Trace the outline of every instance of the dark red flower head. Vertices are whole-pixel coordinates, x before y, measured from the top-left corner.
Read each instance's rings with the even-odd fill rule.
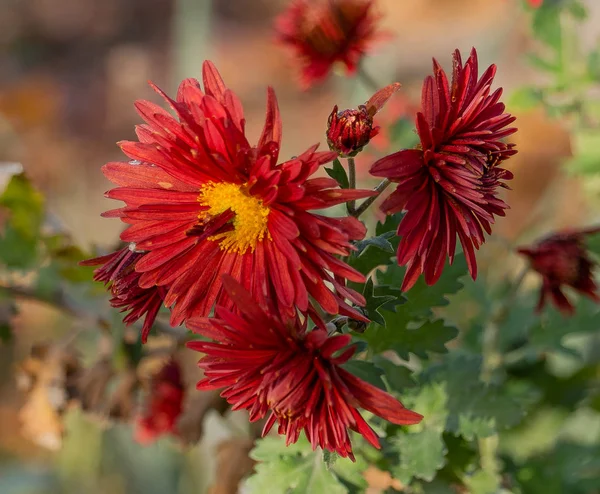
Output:
[[[353,458],[348,429],[361,433],[374,447],[379,447],[378,437],[358,412],[359,406],[395,424],[409,425],[421,422],[422,416],[405,408],[401,403],[385,392],[353,375],[342,367],[355,352],[350,335],[329,336],[324,329],[317,328],[307,332],[306,320],[302,324],[297,317],[284,323],[272,310],[263,310],[241,286],[229,277],[225,277],[223,282],[238,310],[237,314],[217,305],[216,318],[191,319],[188,324],[192,330],[212,340],[189,342],[188,347],[206,354],[199,363],[206,377],[198,383],[198,388],[205,390],[225,388],[221,395],[236,409],[247,409],[253,422],[270,414],[263,432],[264,436],[278,422],[278,433],[287,435],[287,445],[296,442],[301,432],[305,432],[314,449],[318,446],[343,456]]]
[[[183,409],[183,401],[185,394],[185,389],[182,379],[180,366],[176,361],[170,360],[152,379],[146,408],[144,414],[137,419],[136,426],[136,440],[142,444],[147,444],[152,442],[162,435],[169,434],[177,435],[177,423]]]
[[[285,12],[279,16],[276,22],[277,38],[281,43],[291,48],[302,64],[301,82],[304,87],[309,87],[315,82],[324,80],[336,62],[344,63],[349,74],[355,73],[359,62],[374,42],[381,37],[376,31],[376,24],[380,17],[374,13],[374,0],[319,0],[313,3],[306,0],[295,0]]]
[[[374,122],[373,117],[383,106],[388,99],[402,86],[397,82],[376,92],[364,105],[360,105],[357,109],[349,109],[339,112],[337,104],[328,118],[327,141],[330,149],[342,157],[352,157],[359,153],[370,140],[377,135],[380,129],[373,126]]]
[[[295,314],[296,309],[316,316],[315,304],[330,313],[339,313],[360,319],[365,318],[345,300],[361,306],[365,303],[363,296],[345,286],[346,280],[362,282],[365,276],[339,260],[338,256],[347,256],[354,248],[351,241],[365,237],[365,226],[353,217],[335,218],[309,212],[371,195],[373,191],[341,190],[335,179],[310,177],[323,165],[335,158],[335,152],[316,152],[317,145],[283,163],[278,163],[281,135],[281,118],[273,89],[268,90],[266,122],[257,145],[251,145],[246,138],[243,109],[235,94],[227,88],[213,64],[206,61],[203,66],[204,91],[197,80],[188,79],[181,84],[175,101],[156,89],[166,99],[176,116],[148,101],[138,101],[135,107],[148,124],[137,126],[138,142],[121,142],[121,149],[134,161],[109,163],[103,167],[104,174],[118,186],[107,193],[108,197],[124,201],[126,206],[104,213],[108,217],[118,217],[129,226],[120,236],[125,242],[133,242],[146,253],[135,263],[140,288],[164,287],[164,305],[172,308],[171,323],[177,326],[191,316],[208,316],[216,302],[231,307],[221,286],[221,274],[229,274],[239,281],[260,301],[270,298],[277,301],[277,309],[284,314]]]
[[[548,295],[557,308],[565,313],[570,314],[574,313],[574,307],[562,291],[564,286],[568,286],[587,296],[596,302],[600,302],[597,285],[592,272],[596,264],[589,256],[584,241],[586,235],[600,232],[600,227],[586,230],[567,231],[551,235],[531,247],[518,248],[518,252],[528,257],[534,270],[541,274],[543,278],[543,283],[537,308],[539,312],[544,306]]]
[[[402,236],[397,253],[398,264],[408,266],[401,289],[409,290],[423,272],[427,284],[432,285],[440,278],[447,256],[453,262],[457,234],[462,246],[472,278],[476,278],[477,270],[475,251],[485,240],[484,231],[490,234],[495,215],[504,216],[508,207],[498,196],[499,188],[508,188],[504,182],[512,178],[512,173],[500,167],[502,162],[516,153],[513,145],[504,143],[502,139],[516,132],[516,128],[506,127],[516,119],[504,112],[505,106],[500,101],[502,88],[490,92],[496,69],[495,65],[490,66],[479,79],[477,54],[474,48],[464,66],[459,51],[455,51],[453,59],[453,76],[450,84],[439,63],[434,60],[434,75],[425,79],[422,94],[422,111],[417,113],[416,124],[421,143],[420,149],[402,150],[379,160],[371,167],[371,175],[385,177],[398,184],[397,188],[382,204],[381,209],[389,214],[405,210],[405,215],[398,228],[398,235]]]
[[[135,243],[130,245],[110,254],[96,258],[83,261],[79,264],[86,266],[102,266],[94,271],[94,280],[102,282],[107,285],[112,296],[109,303],[116,308],[120,308],[122,312],[131,311],[124,318],[125,325],[129,325],[144,317],[145,318],[141,333],[142,342],[146,342],[149,333],[162,304],[166,291],[161,287],[156,286],[141,288],[138,284],[141,274],[135,270],[137,264],[145,254],[136,250]]]

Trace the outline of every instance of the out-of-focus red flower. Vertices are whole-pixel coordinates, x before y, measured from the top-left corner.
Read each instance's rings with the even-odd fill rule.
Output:
[[[359,153],[370,140],[377,135],[380,129],[373,126],[375,114],[380,110],[391,96],[402,86],[398,83],[394,83],[383,88],[375,93],[364,105],[360,105],[357,109],[349,109],[339,112],[336,104],[329,117],[326,135],[329,148],[342,157],[352,157]]]
[[[562,290],[564,286],[568,286],[585,295],[596,302],[600,302],[597,285],[592,272],[596,264],[589,256],[584,241],[585,236],[600,232],[600,228],[570,231],[553,234],[542,240],[533,246],[519,248],[518,252],[528,257],[533,269],[542,275],[543,282],[537,307],[538,312],[544,307],[548,295],[556,307],[566,314],[573,314],[574,306],[564,294]]]
[[[538,8],[542,6],[544,0],[527,0],[530,6],[534,8]]]
[[[145,411],[137,420],[135,436],[137,441],[142,444],[147,444],[152,442],[162,435],[169,434],[178,435],[176,424],[183,410],[183,401],[185,394],[185,389],[182,379],[180,366],[176,361],[170,360],[151,381],[149,394]]]
[[[291,315],[298,309],[317,318],[314,303],[331,314],[339,313],[360,319],[365,318],[345,300],[361,306],[365,303],[363,296],[345,286],[346,280],[362,282],[365,276],[335,257],[348,255],[354,248],[351,241],[363,238],[366,230],[361,222],[352,217],[334,218],[308,212],[372,195],[373,191],[341,190],[335,180],[328,178],[309,178],[324,164],[335,158],[334,152],[316,152],[316,145],[291,160],[278,164],[281,135],[281,120],[274,91],[269,87],[266,122],[256,147],[249,144],[244,134],[245,122],[241,104],[233,92],[227,88],[213,64],[206,61],[203,67],[204,92],[197,80],[187,79],[181,85],[175,101],[156,89],[166,100],[178,118],[149,101],[138,101],[136,107],[148,124],[137,127],[139,142],[122,142],[121,147],[127,156],[138,161],[109,163],[103,167],[104,174],[119,187],[107,192],[108,197],[124,201],[126,206],[106,213],[105,217],[117,217],[130,226],[120,235],[124,241],[135,242],[137,248],[146,252],[136,263],[140,288],[165,287],[165,306],[172,308],[171,323],[177,326],[191,316],[207,316],[216,302],[227,307],[232,306],[221,286],[221,274],[229,274],[240,281],[260,302],[272,297],[281,313]]]
[[[490,234],[495,215],[504,216],[507,205],[497,196],[499,187],[508,188],[504,182],[512,178],[512,173],[500,167],[501,162],[517,152],[501,140],[517,131],[506,127],[516,119],[505,112],[505,105],[499,101],[503,90],[490,91],[496,69],[495,65],[490,66],[479,79],[477,54],[474,48],[464,66],[459,51],[455,51],[453,59],[453,76],[450,84],[439,63],[434,59],[434,75],[425,79],[422,94],[422,111],[417,113],[416,124],[421,143],[419,149],[402,150],[377,161],[371,168],[371,175],[388,178],[399,185],[381,205],[381,209],[388,214],[406,210],[397,232],[401,239],[397,254],[398,264],[408,266],[401,289],[409,290],[424,272],[426,284],[433,285],[440,278],[447,256],[452,264],[454,258],[457,234],[462,245],[471,275],[475,279],[477,272],[475,249],[485,242],[484,231]]]
[[[301,432],[305,432],[314,450],[317,446],[337,453],[341,456],[353,458],[348,429],[361,433],[374,447],[380,447],[377,436],[357,410],[361,407],[393,423],[407,425],[420,422],[423,416],[407,409],[389,394],[353,375],[341,366],[356,352],[349,335],[329,336],[324,329],[318,328],[308,331],[306,319],[302,324],[298,318],[284,322],[271,310],[260,307],[245,289],[228,276],[223,282],[239,313],[235,313],[217,305],[216,318],[191,319],[187,325],[194,331],[214,341],[190,341],[187,346],[206,355],[199,362],[205,376],[198,384],[198,388],[204,390],[225,388],[221,395],[236,409],[249,409],[251,422],[270,414],[263,431],[263,436],[278,422],[278,433],[287,435],[287,445],[296,442]]]
[[[109,303],[116,308],[120,308],[122,312],[130,311],[124,318],[125,325],[130,325],[145,316],[145,318],[141,333],[142,342],[146,342],[149,333],[163,302],[166,291],[163,287],[153,286],[143,288],[139,286],[140,273],[136,271],[136,265],[145,254],[136,250],[135,243],[107,255],[83,261],[79,264],[86,266],[102,266],[94,271],[94,280],[102,282],[107,286],[112,296]]]
[[[323,0],[312,2],[305,0],[295,0],[284,13],[277,18],[276,24],[277,38],[282,44],[291,48],[301,64],[301,82],[304,88],[308,88],[314,83],[325,79],[335,63],[339,62],[344,64],[348,74],[354,74],[361,59],[370,48],[373,43],[384,37],[375,30],[380,16],[374,12],[374,0]]]

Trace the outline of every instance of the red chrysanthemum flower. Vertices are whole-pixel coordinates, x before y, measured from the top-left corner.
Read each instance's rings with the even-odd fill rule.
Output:
[[[122,312],[130,311],[124,318],[125,325],[130,325],[145,316],[141,334],[142,342],[146,342],[149,333],[163,302],[166,291],[163,287],[154,286],[143,288],[139,286],[140,273],[135,270],[136,266],[145,253],[137,251],[134,244],[130,245],[107,255],[83,261],[79,264],[86,266],[94,266],[98,265],[102,266],[94,271],[94,280],[102,282],[107,285],[112,297],[109,303],[116,308],[120,308]]]
[[[162,435],[168,434],[177,435],[177,422],[183,410],[183,401],[185,394],[185,389],[182,379],[180,366],[176,361],[171,360],[151,379],[149,394],[145,411],[137,420],[135,436],[137,441],[142,444],[147,444],[152,442]]]
[[[585,295],[596,302],[600,302],[597,285],[592,272],[597,263],[589,257],[584,241],[585,235],[594,234],[600,232],[600,228],[594,228],[585,230],[567,231],[551,235],[531,247],[518,248],[518,252],[528,257],[534,270],[541,274],[543,279],[537,310],[540,311],[544,306],[548,295],[557,308],[567,314],[573,314],[574,306],[563,293],[563,287],[568,286]]]
[[[266,123],[257,146],[251,146],[245,136],[242,106],[233,92],[227,89],[213,64],[206,61],[203,67],[204,93],[197,80],[189,79],[181,84],[176,101],[156,89],[167,101],[179,119],[151,102],[138,100],[136,107],[148,124],[137,127],[139,142],[121,142],[121,148],[134,162],[109,163],[103,167],[105,175],[120,187],[107,192],[108,197],[124,201],[127,206],[103,214],[108,217],[119,217],[130,226],[120,236],[125,241],[135,243],[137,250],[147,251],[134,267],[140,274],[139,287],[165,287],[164,304],[172,309],[171,324],[178,325],[192,315],[207,316],[216,302],[231,307],[221,287],[221,275],[225,273],[240,281],[261,302],[269,297],[277,301],[277,310],[291,316],[298,309],[315,317],[314,301],[325,311],[365,319],[344,300],[360,305],[365,302],[361,295],[345,286],[345,280],[364,282],[364,276],[338,259],[336,255],[346,256],[354,248],[350,241],[364,238],[365,226],[354,218],[332,218],[308,212],[372,195],[371,191],[343,190],[331,178],[310,178],[320,166],[336,157],[333,152],[316,152],[316,146],[282,164],[277,164],[281,137],[281,122],[274,92],[269,87]]]
[[[439,64],[434,59],[434,75],[425,79],[422,94],[422,112],[417,113],[416,124],[421,143],[420,149],[402,150],[379,160],[371,167],[371,174],[399,183],[396,189],[382,204],[381,209],[389,214],[404,210],[406,213],[399,226],[398,233],[402,238],[397,253],[398,264],[408,266],[401,289],[409,290],[423,272],[427,284],[432,285],[440,278],[447,256],[453,262],[457,234],[462,246],[472,278],[476,278],[477,268],[474,250],[484,243],[484,230],[490,235],[495,215],[504,216],[508,206],[497,196],[499,187],[508,188],[503,181],[512,179],[512,173],[500,167],[501,162],[517,152],[512,144],[506,144],[501,140],[517,130],[506,127],[516,119],[504,112],[505,106],[499,101],[502,93],[501,87],[491,94],[491,86],[496,70],[495,65],[490,66],[479,80],[477,55],[474,48],[464,66],[459,51],[454,52],[453,76],[451,85]]]
[[[322,0],[310,3],[306,0],[295,0],[285,12],[279,16],[276,22],[277,38],[283,45],[290,47],[302,64],[301,83],[306,88],[319,81],[325,79],[335,63],[340,62],[344,64],[349,75],[355,73],[359,62],[374,42],[383,37],[376,32],[376,25],[380,15],[374,14],[374,0]]]
[[[341,366],[356,352],[349,335],[329,336],[323,328],[307,331],[306,319],[302,324],[297,317],[284,323],[272,310],[261,308],[243,288],[230,277],[224,277],[223,282],[239,313],[234,313],[218,305],[215,318],[190,319],[189,324],[190,329],[214,341],[195,341],[188,343],[188,347],[206,354],[199,362],[205,376],[198,384],[198,388],[205,390],[225,388],[221,395],[236,409],[249,409],[251,422],[270,414],[262,434],[269,432],[275,422],[279,422],[278,433],[287,435],[287,445],[296,442],[301,432],[305,432],[314,449],[318,446],[343,456],[353,458],[348,429],[361,433],[374,447],[380,447],[377,436],[357,410],[361,407],[395,424],[409,425],[420,422],[423,416],[407,409],[389,394],[353,375]]]

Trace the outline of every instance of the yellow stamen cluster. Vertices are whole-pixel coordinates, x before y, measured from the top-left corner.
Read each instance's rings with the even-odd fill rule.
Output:
[[[205,220],[231,210],[235,215],[232,221],[233,230],[224,232],[208,237],[208,240],[219,242],[220,248],[228,252],[236,252],[243,255],[249,248],[253,253],[257,243],[267,238],[271,238],[267,227],[269,211],[268,207],[263,205],[262,200],[254,197],[248,193],[246,184],[220,183],[210,182],[202,186],[200,195],[198,199],[201,204],[209,208],[202,212],[199,218]]]

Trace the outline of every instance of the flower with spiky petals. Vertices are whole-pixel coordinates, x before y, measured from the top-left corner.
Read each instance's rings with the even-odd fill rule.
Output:
[[[185,389],[179,364],[174,360],[169,360],[155,376],[151,379],[148,399],[145,412],[137,418],[135,437],[140,444],[149,444],[162,435],[169,434],[177,436],[177,423],[183,409],[183,401],[185,394]]]
[[[424,272],[426,284],[433,285],[440,278],[447,256],[451,264],[454,258],[457,236],[461,243],[471,275],[475,280],[477,272],[475,252],[485,240],[484,231],[490,234],[495,215],[504,216],[508,205],[498,197],[498,188],[508,188],[504,181],[512,179],[512,173],[500,167],[501,163],[516,152],[514,145],[504,143],[502,139],[516,132],[516,128],[506,127],[516,119],[504,112],[505,106],[500,101],[502,88],[490,92],[496,69],[495,65],[490,66],[479,79],[477,54],[474,48],[464,66],[458,49],[454,52],[452,82],[448,81],[446,74],[434,58],[434,75],[426,77],[422,92],[422,111],[417,113],[416,124],[420,142],[420,149],[402,150],[379,160],[372,165],[370,172],[373,176],[384,177],[398,184],[394,192],[382,203],[381,210],[388,214],[406,211],[397,232],[401,238],[397,254],[398,264],[408,266],[401,289],[409,290]]]
[[[156,89],[167,101],[178,118],[149,101],[138,101],[136,107],[148,124],[137,127],[139,142],[121,142],[121,148],[134,162],[109,163],[103,167],[105,176],[119,186],[106,193],[108,197],[124,201],[126,206],[103,214],[108,217],[117,217],[130,226],[120,235],[124,241],[133,242],[146,253],[136,263],[140,288],[165,287],[165,306],[172,308],[171,323],[177,326],[193,315],[207,317],[216,302],[230,307],[221,285],[221,274],[229,274],[242,283],[260,302],[269,297],[277,301],[277,310],[291,317],[298,310],[318,319],[317,305],[330,314],[338,313],[364,319],[346,300],[358,305],[366,303],[363,296],[345,286],[347,280],[362,282],[365,276],[335,257],[348,255],[354,248],[351,241],[365,237],[365,226],[354,218],[332,218],[310,212],[371,195],[372,191],[342,190],[334,179],[311,176],[324,164],[335,158],[335,152],[316,152],[316,146],[281,164],[277,164],[281,137],[281,122],[275,93],[269,87],[266,122],[257,146],[250,146],[244,134],[245,121],[241,104],[233,92],[227,88],[213,64],[206,61],[203,66],[204,92],[197,80],[187,79],[181,85],[175,101]]]
[[[163,287],[153,286],[143,288],[139,286],[140,273],[136,271],[136,265],[145,254],[136,250],[135,243],[130,245],[107,255],[79,262],[84,266],[101,266],[94,271],[94,280],[102,282],[107,286],[112,296],[110,303],[113,307],[121,309],[121,313],[129,311],[123,320],[126,325],[130,325],[143,317],[145,317],[141,332],[142,342],[146,342],[149,333],[163,302],[166,291]]]
[[[600,232],[600,227],[590,229],[565,231],[553,234],[543,239],[533,246],[519,248],[518,252],[528,257],[532,268],[540,274],[543,280],[537,310],[541,311],[545,305],[548,296],[559,310],[567,314],[573,314],[575,308],[563,292],[564,286],[568,286],[588,297],[596,302],[600,302],[597,285],[592,272],[597,263],[591,259],[587,251],[584,240],[586,235],[594,234]]]
[[[225,388],[221,394],[235,409],[248,409],[251,422],[269,415],[263,431],[264,436],[278,422],[278,433],[287,435],[287,445],[297,441],[303,430],[314,448],[319,447],[353,459],[352,449],[348,429],[358,432],[375,447],[379,447],[378,437],[360,414],[358,407],[363,408],[395,424],[407,425],[419,423],[423,416],[409,410],[389,394],[353,375],[342,367],[353,355],[356,349],[351,343],[351,336],[338,334],[331,336],[322,327],[307,331],[307,321],[300,322],[298,316],[284,322],[274,311],[259,305],[245,289],[230,277],[224,276],[223,282],[230,297],[237,304],[237,313],[217,305],[215,318],[193,318],[187,323],[192,330],[213,341],[189,341],[188,347],[206,354],[199,362],[205,376],[198,384],[198,388],[204,390]]]
[[[376,27],[379,15],[374,13],[374,0],[322,0],[312,3],[307,0],[295,0],[284,13],[277,18],[276,23],[277,38],[280,43],[290,48],[302,64],[301,83],[304,88],[308,88],[314,83],[325,79],[334,65],[339,62],[345,65],[348,74],[355,74],[360,61],[373,44],[384,36],[377,32]]]
[[[328,126],[326,134],[328,144],[331,150],[336,152],[340,157],[352,157],[357,155],[369,141],[379,133],[380,128],[374,125],[373,118],[393,94],[400,89],[401,85],[397,82],[379,90],[363,105],[359,105],[358,109],[347,109],[340,112],[336,104],[328,119]]]

